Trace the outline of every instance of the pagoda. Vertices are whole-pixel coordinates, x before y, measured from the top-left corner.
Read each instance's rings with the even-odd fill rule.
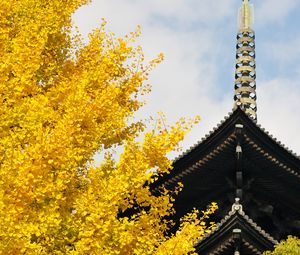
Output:
[[[173,170],[168,174],[161,177],[151,188],[154,193],[159,191],[162,187],[173,190],[180,181],[184,186],[183,190],[179,193],[174,205],[176,211],[173,221],[178,222],[181,217],[195,208],[203,211],[212,202],[217,202],[219,209],[213,216],[211,220],[217,222],[216,228],[197,243],[195,247],[197,252],[202,255],[217,255],[221,254],[248,255],[261,254],[267,250],[272,250],[275,244],[289,235],[300,237],[300,158],[273,137],[257,123],[255,52],[255,34],[252,28],[253,20],[252,16],[253,10],[248,0],[243,0],[242,6],[239,13],[239,29],[237,35],[234,107],[232,112],[212,131],[204,138],[175,160],[173,164]]]

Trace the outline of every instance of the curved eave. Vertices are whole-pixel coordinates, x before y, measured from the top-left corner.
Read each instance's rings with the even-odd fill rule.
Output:
[[[239,123],[243,125],[245,139],[250,145],[254,144],[262,157],[266,157],[284,171],[297,177],[300,178],[300,157],[287,148],[245,114],[239,107],[237,109],[230,113],[222,122],[200,141],[193,146],[191,148],[175,159],[171,173],[163,176],[151,186],[151,190],[155,190],[161,186],[173,186],[183,179],[187,175],[200,168],[196,165],[200,159],[210,160],[222,150],[231,140],[235,138],[234,129],[235,131],[235,124]]]
[[[208,234],[195,245],[198,246],[203,243],[214,235],[215,235],[223,229],[227,227],[232,225],[236,220],[235,219],[239,218],[243,219],[248,226],[255,231],[271,246],[278,244],[278,241],[265,231],[257,224],[247,215],[245,213],[243,210],[239,211],[240,210],[232,210],[219,222],[214,230]]]
[[[209,254],[227,254],[226,251],[230,249],[234,244],[233,230],[237,228],[241,229],[241,240],[244,246],[249,250],[249,254],[261,254],[263,251],[272,249],[275,244],[278,244],[278,241],[276,240],[255,223],[250,217],[245,214],[241,207],[237,210],[233,208],[222,220],[212,232],[208,234],[195,245],[196,251],[201,254],[205,254],[210,250]],[[213,250],[213,253],[210,251]]]

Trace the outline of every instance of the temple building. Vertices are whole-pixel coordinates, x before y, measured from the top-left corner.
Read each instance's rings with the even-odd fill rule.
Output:
[[[171,173],[160,178],[152,187],[154,193],[164,186],[169,189],[174,188],[179,181],[185,186],[175,201],[175,212],[174,219],[175,223],[181,217],[195,208],[203,210],[212,202],[218,202],[219,210],[213,215],[211,220],[217,222],[216,228],[196,244],[196,251],[202,255],[216,255],[223,254],[240,255],[261,254],[267,250],[272,250],[275,244],[289,235],[300,237],[300,158],[288,149],[273,137],[257,123],[255,49],[255,34],[252,28],[252,8],[248,0],[243,0],[242,6],[239,13],[239,30],[237,34],[236,55],[235,90],[233,111],[210,133],[186,152],[175,160]]]

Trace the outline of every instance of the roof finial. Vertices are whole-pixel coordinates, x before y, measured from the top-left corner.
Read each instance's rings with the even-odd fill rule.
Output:
[[[255,52],[255,35],[252,29],[253,21],[253,8],[249,1],[250,0],[243,0],[243,2],[239,12],[239,29],[237,37],[237,43],[235,81],[235,94],[234,98],[235,102],[235,108],[239,107],[247,113],[249,117],[251,117],[255,122],[257,118],[256,113],[257,109],[256,104],[256,75]]]
[[[243,0],[243,3],[240,9],[239,16],[239,29],[250,29],[253,23],[253,7],[249,2],[249,0]]]

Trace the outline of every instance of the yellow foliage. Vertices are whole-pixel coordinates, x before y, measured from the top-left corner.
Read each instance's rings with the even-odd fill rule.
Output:
[[[276,245],[275,244],[275,249],[272,251],[267,251],[262,254],[265,255],[299,255],[300,253],[300,239],[296,237],[292,236],[288,236],[286,240],[282,240],[281,242]]]
[[[145,126],[141,122],[131,123],[133,114],[143,105],[137,98],[150,90],[144,84],[150,70],[161,61],[162,55],[144,66],[141,47],[134,47],[130,44],[139,34],[139,29],[124,38],[118,38],[104,30],[105,22],[90,34],[89,43],[84,46],[79,35],[72,34],[71,14],[88,0],[1,0],[0,5],[0,202],[0,254],[110,254],[186,254],[193,251],[193,244],[208,229],[195,211],[184,218],[178,233],[168,237],[166,233],[172,224],[164,218],[172,213],[172,193],[166,192],[156,197],[151,194],[148,186],[159,174],[169,171],[172,163],[165,155],[174,149],[195,120],[189,121],[181,120],[172,127],[165,127],[160,117],[155,130],[146,132],[143,142],[137,141]],[[118,145],[124,146],[124,151],[117,163],[109,153],[99,167],[91,167],[92,156],[98,151],[108,149]],[[203,215],[204,219],[217,208],[215,204]]]

